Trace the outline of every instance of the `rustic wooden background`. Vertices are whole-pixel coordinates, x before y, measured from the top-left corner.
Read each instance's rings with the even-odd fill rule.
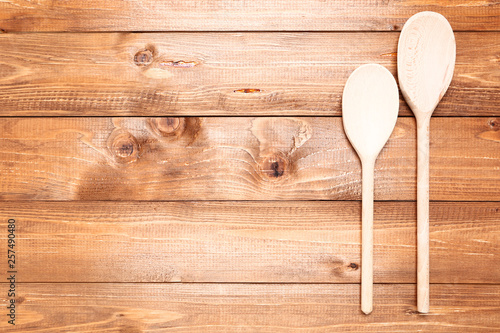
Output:
[[[97,0],[0,0],[0,159],[1,275],[7,270],[7,219],[17,219],[18,285],[16,331],[23,332],[433,332],[500,332],[500,2],[491,0],[394,0],[211,1]],[[366,63],[380,63],[396,74],[396,51],[400,28],[412,14],[427,9],[445,14],[456,32],[457,58],[454,80],[431,122],[431,314],[421,315],[416,312],[415,121],[403,99],[396,129],[376,165],[374,312],[367,317],[360,312],[360,163],[343,132],[341,118],[341,94],[346,79],[355,68]],[[7,282],[2,276],[0,331],[12,330],[6,320]]]

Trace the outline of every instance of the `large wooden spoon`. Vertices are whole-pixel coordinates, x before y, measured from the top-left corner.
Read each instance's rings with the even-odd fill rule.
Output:
[[[362,165],[362,233],[361,292],[361,309],[366,314],[372,313],[373,305],[373,208],[374,174],[375,160],[392,133],[397,120],[399,105],[399,93],[395,79],[389,71],[381,65],[369,64],[357,68],[350,76],[343,91],[342,110],[344,129],[347,136],[360,158]]]
[[[422,12],[413,16],[407,21],[402,30],[399,41],[397,62],[399,83],[403,96],[415,115],[417,124],[417,137],[418,145],[417,162],[418,166],[417,173],[417,247],[418,251],[417,260],[417,307],[419,312],[426,314],[429,310],[429,128],[431,115],[448,88],[452,78],[455,64],[456,48],[454,35],[451,27],[447,20],[440,14],[433,12]]]

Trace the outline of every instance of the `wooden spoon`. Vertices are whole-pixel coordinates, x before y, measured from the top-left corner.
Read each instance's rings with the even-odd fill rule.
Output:
[[[416,117],[418,149],[417,158],[417,247],[418,251],[417,260],[417,307],[419,312],[426,314],[429,310],[429,128],[431,115],[448,88],[452,78],[455,64],[456,48],[454,35],[451,27],[447,20],[440,14],[433,12],[421,12],[411,17],[404,26],[400,36],[398,48],[398,75],[400,87],[404,97]]]
[[[371,313],[373,306],[373,208],[374,174],[375,160],[390,136],[396,123],[399,109],[399,95],[396,81],[390,72],[382,66],[375,64],[368,64],[357,68],[350,76],[344,88],[342,105],[344,130],[352,145],[359,156],[362,164],[362,253],[361,272],[362,276],[361,283],[361,309],[366,314]]]

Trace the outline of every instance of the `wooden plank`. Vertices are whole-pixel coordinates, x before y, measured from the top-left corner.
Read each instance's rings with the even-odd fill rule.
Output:
[[[427,315],[416,314],[414,285],[374,285],[374,311],[370,316],[361,315],[359,308],[359,285],[301,284],[297,285],[235,284],[98,284],[18,284],[19,289],[16,312],[16,331],[43,332],[187,332],[369,332],[498,332],[500,324],[500,287],[496,285],[431,285],[431,313]],[[5,319],[0,322],[0,328],[11,328]],[[1,293],[1,306],[6,307],[6,295]]]
[[[0,34],[0,111],[2,116],[94,116],[237,115],[340,115],[342,91],[349,74],[360,65],[368,63],[380,63],[396,73],[396,53],[399,34],[382,33],[155,33],[50,34]],[[435,112],[435,116],[500,116],[499,60],[500,44],[500,32],[484,33],[468,33],[456,33],[457,46],[457,62],[454,79],[449,90]],[[405,102],[401,100],[401,115],[412,115]]]
[[[261,0],[247,1],[206,1],[190,0],[178,1],[136,0],[125,1],[113,0],[95,0],[90,2],[82,0],[66,0],[62,3],[48,0],[29,1],[21,0],[7,0],[0,3],[0,28],[5,31],[224,31],[228,30],[235,31],[252,30],[269,31],[350,30],[375,30],[386,31],[399,30],[407,19],[416,12],[430,10],[439,12],[446,16],[455,30],[500,30],[500,6],[497,1],[489,0],[484,1],[456,0],[452,2],[439,0],[425,1],[358,1],[354,0],[322,1],[315,0],[295,1],[280,0],[272,1]]]
[[[0,153],[0,195],[3,200],[289,200],[360,200],[360,162],[344,135],[340,118],[296,118],[278,117],[272,118],[209,117],[201,118],[0,118],[2,147]],[[496,118],[434,118],[431,123],[431,200],[452,201],[500,201],[500,194],[498,190],[500,155],[498,148],[500,121]],[[413,118],[400,118],[392,135],[376,163],[375,182],[375,200],[416,200],[415,172],[415,123]]]
[[[18,282],[250,282],[351,283],[360,281],[360,250],[361,206],[359,202],[296,202],[104,202],[40,203],[24,202],[3,203],[0,209],[0,220],[16,219]],[[432,202],[431,207],[431,283],[500,283],[500,203],[448,203]],[[414,283],[416,275],[416,217],[415,204],[406,202],[377,202],[375,206],[374,243],[375,283]],[[7,246],[0,248],[0,256],[7,257]],[[6,243],[7,233],[2,233],[1,241]]]

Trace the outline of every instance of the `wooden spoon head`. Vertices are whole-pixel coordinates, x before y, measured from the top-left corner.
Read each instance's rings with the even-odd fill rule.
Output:
[[[453,31],[448,21],[440,14],[433,12],[420,12],[409,19],[404,26],[399,39],[397,60],[399,84],[403,95],[417,118],[421,116],[430,116],[449,87],[454,71],[456,52],[456,45]]]
[[[348,138],[360,157],[362,161],[368,158],[374,160],[378,155],[390,136],[396,123],[399,109],[399,95],[397,85],[395,80],[391,73],[384,67],[376,64],[368,64],[357,68],[350,76],[343,91],[342,110],[344,129]]]

